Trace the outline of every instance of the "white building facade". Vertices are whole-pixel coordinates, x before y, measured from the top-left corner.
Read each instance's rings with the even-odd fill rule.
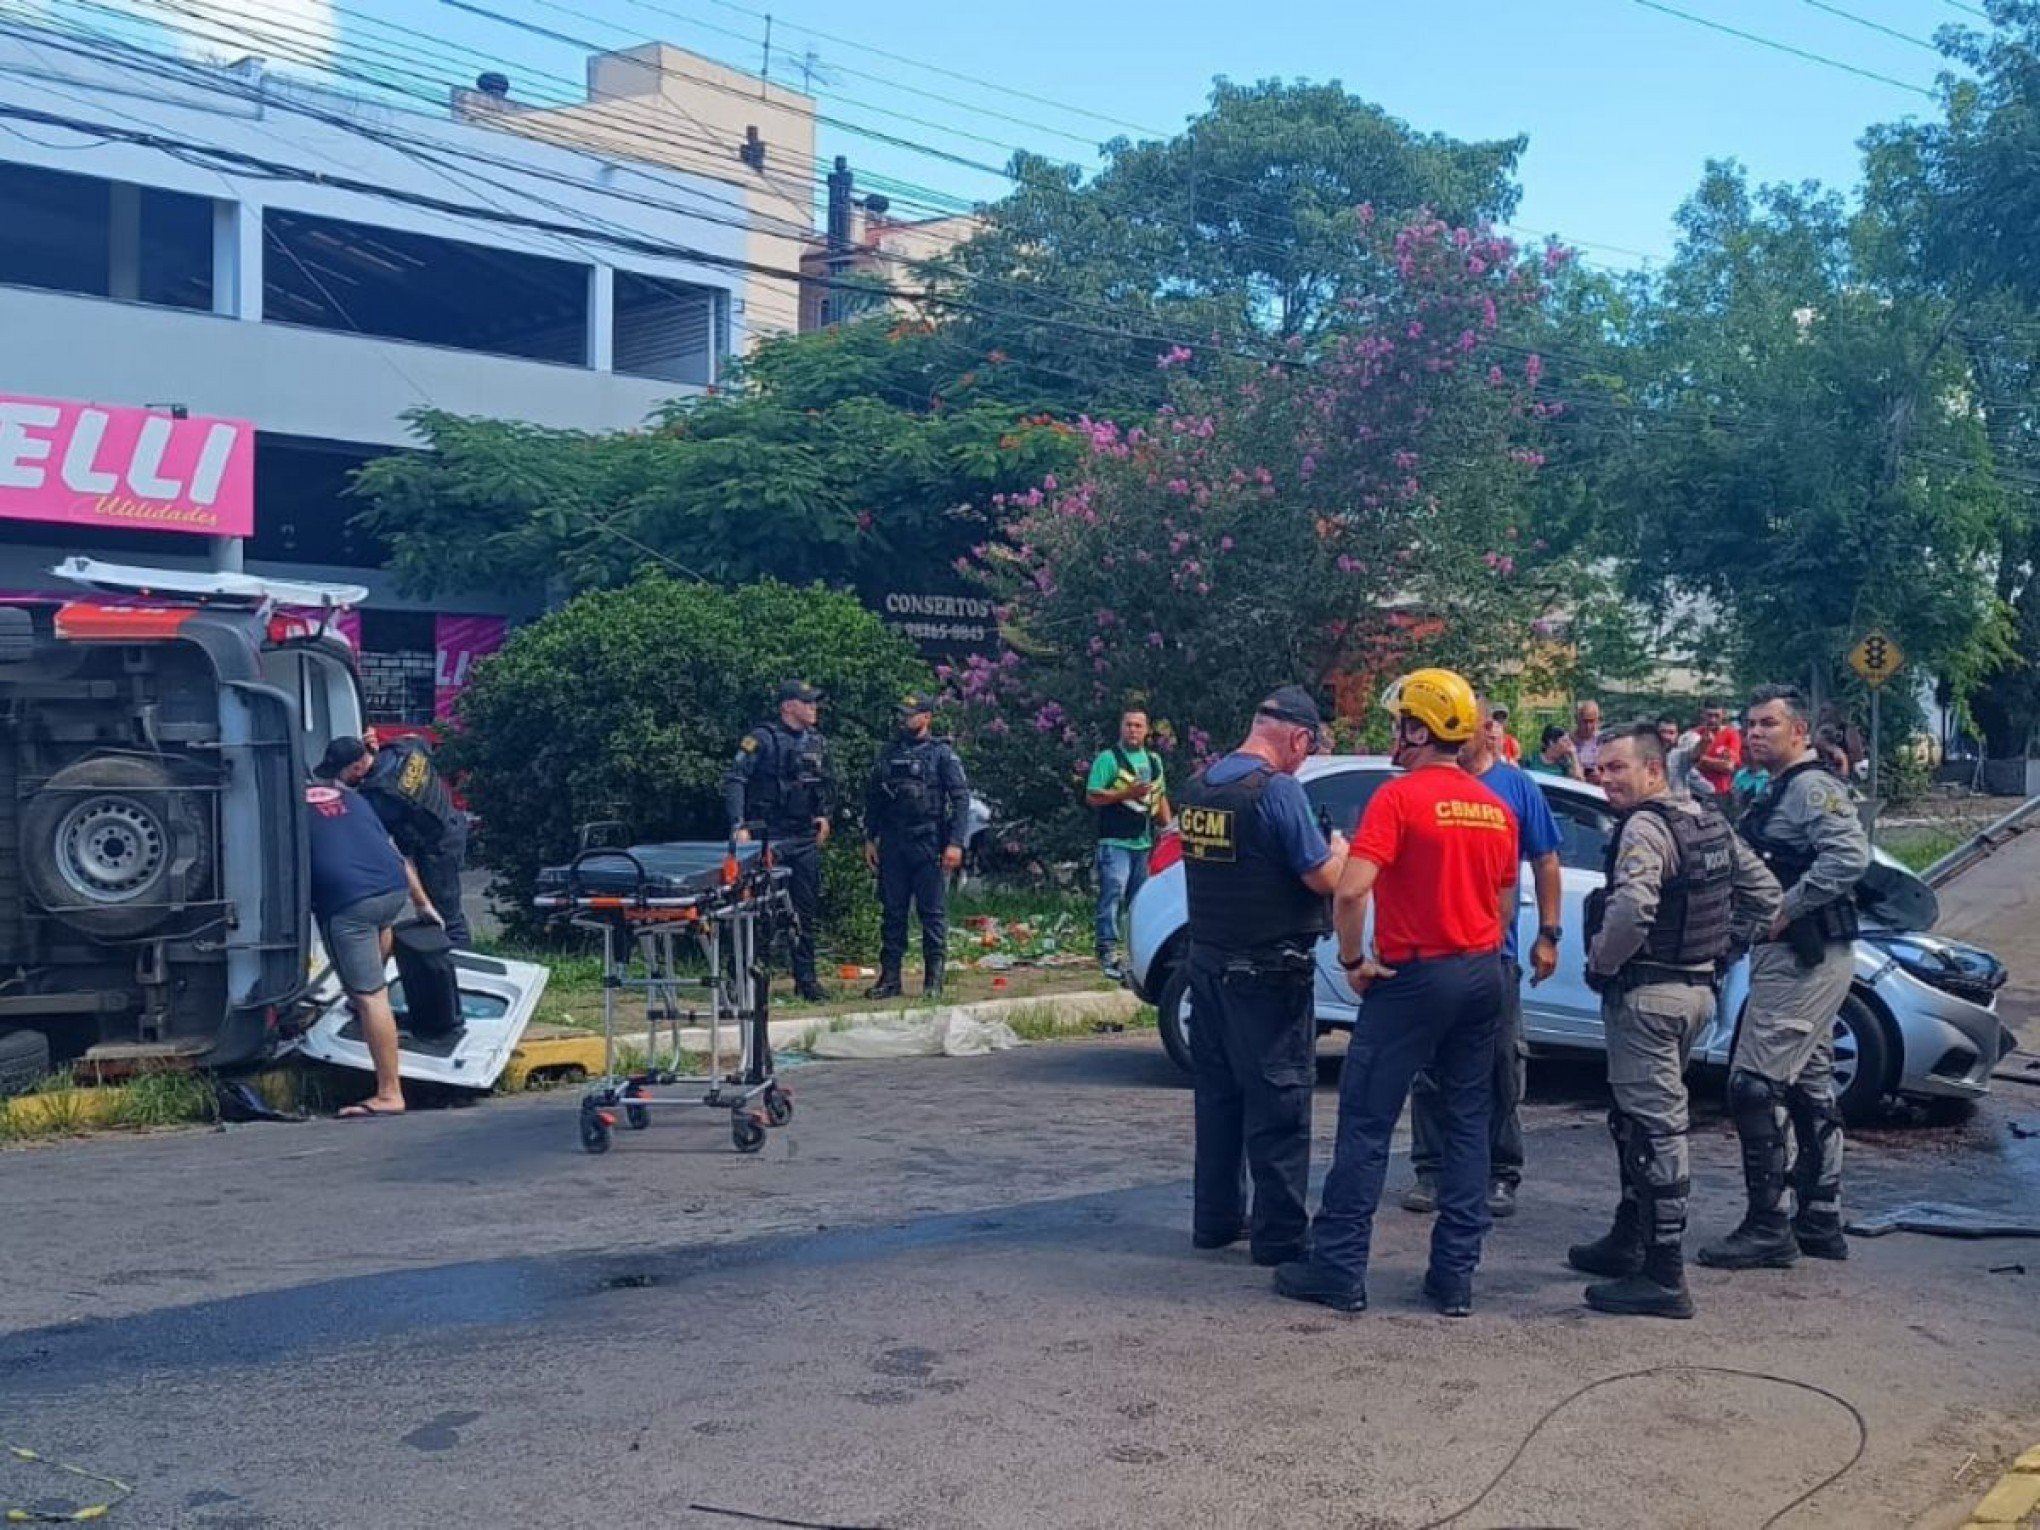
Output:
[[[0,395],[242,420],[255,425],[254,532],[238,549],[250,571],[369,587],[359,626],[373,722],[426,723],[491,623],[534,613],[544,591],[478,591],[421,602],[404,597],[384,570],[388,551],[352,522],[363,503],[345,494],[353,471],[376,456],[418,444],[404,416],[419,408],[593,432],[640,426],[661,404],[715,385],[731,351],[731,318],[743,288],[747,230],[717,182],[317,90],[246,65],[218,68],[80,45],[71,36],[0,25]],[[213,552],[202,537],[0,520],[0,591],[50,588],[49,567],[67,554],[202,567]]]

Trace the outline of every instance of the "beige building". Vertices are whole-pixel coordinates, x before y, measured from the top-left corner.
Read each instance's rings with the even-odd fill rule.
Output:
[[[859,206],[853,210],[851,249],[838,268],[844,276],[866,278],[904,292],[888,300],[887,306],[904,314],[920,313],[920,307],[907,293],[925,288],[939,280],[939,270],[929,270],[977,232],[982,224],[974,214],[959,214],[918,221],[894,221],[883,212]],[[828,301],[833,291],[822,279],[829,277],[831,262],[826,240],[811,242],[802,260],[802,270],[810,279],[802,291],[801,330],[805,333],[827,326]]]
[[[518,102],[511,83],[499,75],[484,75],[475,88],[454,92],[455,116],[608,157],[670,167],[712,178],[730,187],[729,198],[704,201],[702,215],[746,224],[745,259],[757,269],[747,273],[733,319],[735,349],[803,328],[801,270],[815,237],[818,190],[815,101],[809,96],[671,45],[654,43],[589,59],[586,103],[536,106]]]

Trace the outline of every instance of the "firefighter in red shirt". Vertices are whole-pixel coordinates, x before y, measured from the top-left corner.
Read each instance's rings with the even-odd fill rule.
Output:
[[[1393,1134],[1418,1068],[1430,1066],[1441,1100],[1445,1131],[1426,1295],[1448,1317],[1471,1312],[1471,1278],[1490,1219],[1487,1204],[1493,1051],[1505,997],[1502,951],[1504,921],[1514,919],[1519,859],[1517,824],[1497,795],[1458,767],[1458,751],[1480,725],[1474,693],[1465,678],[1443,669],[1421,669],[1396,682],[1384,699],[1396,725],[1395,760],[1408,772],[1378,789],[1365,810],[1334,899],[1340,962],[1362,1004],[1342,1072],[1338,1131],[1308,1260],[1278,1267],[1274,1286],[1281,1295],[1350,1312],[1364,1311],[1372,1219],[1380,1201]],[[1369,901],[1375,902],[1372,954],[1364,949]]]

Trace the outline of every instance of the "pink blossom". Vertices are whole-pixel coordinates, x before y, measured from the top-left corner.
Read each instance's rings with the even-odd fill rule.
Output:
[[[1418,458],[1416,454],[1407,450],[1400,450],[1394,456],[1394,464],[1397,470],[1407,473],[1413,470],[1417,466]]]
[[[1163,370],[1186,364],[1193,358],[1193,351],[1176,343],[1157,358],[1157,368]]]
[[[1146,637],[1147,647],[1158,648],[1165,646],[1165,639],[1162,633],[1158,631],[1150,631]]]
[[[1221,552],[1228,552],[1234,549],[1235,545],[1234,539],[1229,535],[1221,536],[1219,547]]]
[[[1490,366],[1487,376],[1489,384],[1496,386],[1501,386],[1505,384],[1506,378],[1500,366]]]
[[[1306,454],[1302,459],[1300,465],[1300,475],[1304,481],[1308,481],[1314,476],[1317,469],[1317,463],[1314,455]]]
[[[1526,379],[1533,387],[1537,385],[1544,371],[1544,363],[1539,355],[1533,354],[1526,361],[1524,370]]]

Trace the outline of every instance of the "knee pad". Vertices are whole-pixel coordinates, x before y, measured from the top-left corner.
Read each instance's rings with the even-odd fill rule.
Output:
[[[1731,1112],[1737,1115],[1773,1110],[1783,1103],[1784,1091],[1778,1083],[1748,1070],[1736,1069],[1729,1074],[1728,1097]]]

